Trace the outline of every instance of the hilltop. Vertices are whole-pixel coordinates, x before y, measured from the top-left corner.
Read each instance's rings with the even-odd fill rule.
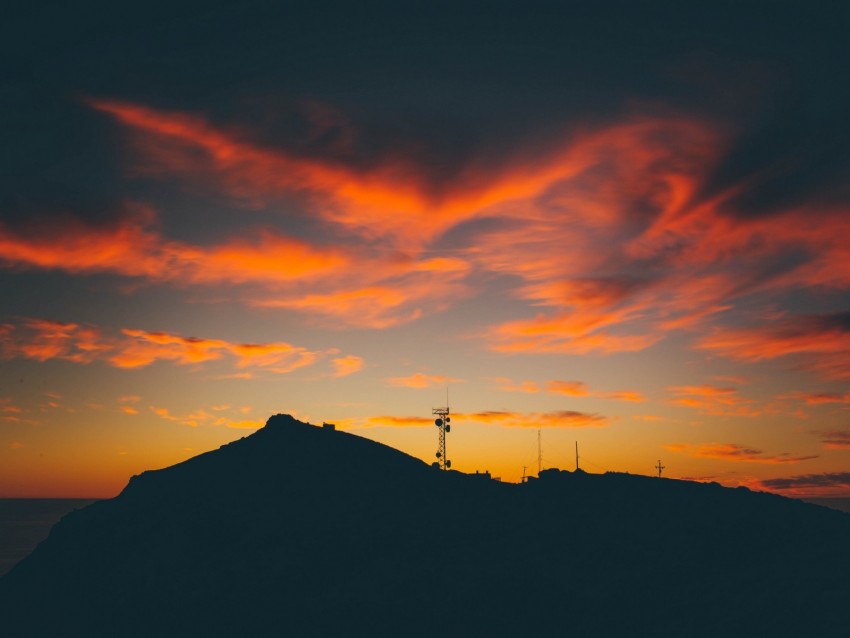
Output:
[[[171,467],[135,476],[117,498],[92,504],[63,518],[36,551],[0,580],[0,614],[12,635],[69,636],[238,635],[456,635],[495,636],[519,634],[621,636],[845,636],[843,608],[850,593],[850,515],[778,496],[709,484],[618,474],[593,475],[552,470],[528,484],[507,484],[457,472],[442,472],[392,448],[346,433],[312,426],[278,414],[254,434]]]

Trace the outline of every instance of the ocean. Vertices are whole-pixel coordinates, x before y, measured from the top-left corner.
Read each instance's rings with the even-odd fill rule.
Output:
[[[87,506],[96,501],[91,499],[0,499],[0,576],[6,573],[18,562],[32,552],[39,543],[47,537],[52,527],[65,515],[74,510]]]

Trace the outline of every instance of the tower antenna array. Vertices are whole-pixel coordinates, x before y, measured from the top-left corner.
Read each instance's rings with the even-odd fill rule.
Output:
[[[437,461],[433,464],[443,470],[447,470],[451,468],[451,461],[447,459],[446,446],[446,434],[450,432],[451,428],[450,421],[450,409],[448,406],[444,407],[432,409],[432,414],[437,416],[435,423],[439,431],[438,450],[436,453]]]

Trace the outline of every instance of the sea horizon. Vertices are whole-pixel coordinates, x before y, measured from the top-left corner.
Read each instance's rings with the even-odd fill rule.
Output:
[[[30,554],[49,534],[54,525],[64,516],[74,510],[82,508],[101,499],[57,498],[0,498],[0,577],[7,573],[21,560]]]

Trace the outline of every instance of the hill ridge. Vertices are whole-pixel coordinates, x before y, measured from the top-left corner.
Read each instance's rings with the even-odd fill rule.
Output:
[[[0,580],[0,610],[18,635],[260,635],[425,634],[426,619],[439,612],[448,634],[505,635],[519,631],[561,632],[568,626],[580,635],[840,635],[842,602],[850,592],[843,569],[850,566],[850,515],[773,495],[676,480],[614,473],[599,475],[552,471],[526,484],[502,483],[454,471],[444,472],[393,448],[351,434],[310,425],[286,415],[274,415],[258,432],[175,465],[134,476],[119,496],[67,515],[34,552]]]

